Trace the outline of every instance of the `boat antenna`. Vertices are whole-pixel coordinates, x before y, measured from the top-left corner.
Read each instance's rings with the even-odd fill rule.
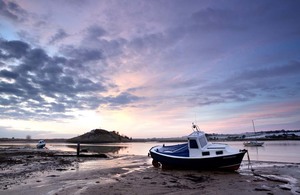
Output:
[[[194,131],[200,132],[199,127],[194,123],[192,123],[192,127]]]

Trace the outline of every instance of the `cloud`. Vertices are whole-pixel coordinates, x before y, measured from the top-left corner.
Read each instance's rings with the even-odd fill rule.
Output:
[[[144,99],[142,97],[136,96],[131,94],[127,92],[123,92],[115,96],[110,96],[106,98],[106,100],[111,108],[116,108],[121,107],[128,104]]]
[[[30,135],[31,139],[37,139],[54,138],[52,137],[59,138],[69,138],[73,135],[68,134],[54,133],[50,131],[40,130],[36,130],[20,129],[16,129],[11,127],[5,126],[0,126],[0,137],[3,138],[13,138],[26,139],[28,135],[29,137]]]
[[[300,93],[287,93],[290,91],[294,91],[294,92],[299,90],[299,86],[297,86],[297,81],[299,81],[299,78],[295,80],[295,78],[300,72],[300,63],[297,61],[292,61],[288,63],[280,66],[264,67],[254,69],[244,70],[217,80],[215,82],[205,83],[197,88],[196,92],[188,98],[188,101],[195,102],[199,105],[207,105],[232,102],[238,102],[251,101],[258,98],[260,99],[267,98],[279,98],[283,96],[286,98],[288,96],[296,96]],[[285,77],[285,80],[280,79]],[[289,83],[284,83],[287,81]]]
[[[4,69],[0,71],[0,77],[6,78],[9,79],[16,79],[19,75],[19,74],[9,71],[5,69]]]
[[[70,47],[65,50],[65,57],[49,56],[46,51],[40,48],[31,48],[27,43],[20,41],[10,41],[0,40],[0,50],[2,54],[0,59],[4,65],[0,71],[0,88],[1,116],[11,118],[27,118],[44,119],[68,118],[73,117],[67,112],[80,109],[95,109],[101,105],[105,104],[114,106],[130,104],[140,98],[129,93],[122,93],[117,97],[110,96],[106,97],[100,94],[107,91],[109,87],[116,87],[111,84],[110,80],[93,78],[94,72],[90,73],[92,69],[88,63],[92,61],[100,61],[103,59],[102,52],[96,49],[77,48]],[[77,66],[73,66],[73,62],[80,64],[82,68],[79,70]]]
[[[49,44],[53,44],[57,42],[58,41],[63,40],[65,38],[69,36],[63,29],[58,29],[56,33],[50,38]]]
[[[102,37],[107,34],[106,30],[101,27],[97,25],[93,25],[87,28],[87,33],[86,37],[87,39],[96,40]]]
[[[259,68],[261,69],[247,70],[242,72],[236,76],[235,76],[231,79],[243,80],[260,79],[264,79],[274,77],[280,77],[285,76],[296,75],[300,73],[300,62],[298,61],[292,61],[284,65],[279,66],[265,67]]]
[[[0,40],[0,48],[2,48],[2,50],[0,52],[0,58],[14,58],[18,59],[22,57],[27,54],[28,50],[29,50],[29,46],[28,44],[21,41],[15,40],[17,41],[10,41]],[[4,54],[3,51],[6,51]]]
[[[199,28],[204,31],[219,30],[229,29],[230,30],[243,30],[242,26],[236,18],[238,18],[239,17],[238,12],[234,12],[228,9],[222,9],[207,7],[209,8],[202,9],[192,14],[192,18],[195,25],[194,28],[197,26],[197,28]]]
[[[0,15],[1,15],[14,21],[20,22],[24,21],[28,14],[24,9],[20,7],[17,3],[13,2],[10,1],[6,2],[2,0],[0,0]]]
[[[81,48],[76,48],[72,46],[69,46],[61,48],[61,51],[66,55],[74,59],[79,60],[80,63],[83,63],[91,61],[100,60],[104,58],[103,53],[101,50],[102,49],[95,49],[80,47]]]

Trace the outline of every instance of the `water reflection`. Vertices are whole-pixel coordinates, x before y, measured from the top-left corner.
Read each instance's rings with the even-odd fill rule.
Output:
[[[220,142],[230,145],[235,148],[240,149],[247,149],[249,152],[250,158],[251,160],[262,161],[283,162],[300,163],[300,141],[265,141],[264,147],[244,147],[243,142],[238,141],[234,142],[230,141],[231,142]],[[129,142],[127,143],[93,144],[81,144],[81,149],[86,149],[90,152],[99,153],[107,153],[115,155],[140,155],[147,156],[150,148],[156,145],[173,145],[178,143],[171,143],[143,142]],[[49,150],[56,150],[63,151],[76,152],[77,145],[72,143],[47,143],[46,146]],[[0,142],[0,148],[6,149],[13,148],[36,148],[36,143],[27,143],[5,142]],[[246,158],[243,159],[246,160]]]
[[[91,145],[81,145],[80,149],[82,152],[97,153],[101,154],[106,153],[115,154],[119,154],[120,150],[123,150],[127,148],[126,146],[107,146]],[[77,145],[68,145],[66,146],[75,150],[77,149]]]
[[[259,157],[261,156],[258,154],[262,152],[262,154],[265,150],[264,146],[252,146],[250,147],[245,147],[251,155],[252,156],[252,160],[256,160],[257,161],[261,160]]]

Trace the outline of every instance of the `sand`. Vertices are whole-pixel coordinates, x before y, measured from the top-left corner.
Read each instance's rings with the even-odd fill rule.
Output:
[[[54,157],[57,151],[36,150],[32,149],[30,151],[18,150],[6,151],[0,150],[0,194],[95,194],[140,194],[144,195],[151,194],[265,194],[300,194],[300,164],[278,163],[252,161],[251,165],[254,171],[248,168],[248,161],[243,161],[242,165],[237,172],[205,171],[187,170],[165,170],[154,168],[151,164],[151,158],[144,156],[137,156],[131,155],[112,157],[106,159],[67,157]]]

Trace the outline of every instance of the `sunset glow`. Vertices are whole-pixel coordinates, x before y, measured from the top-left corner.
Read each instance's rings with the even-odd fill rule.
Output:
[[[216,1],[122,1],[118,0],[106,1],[44,1],[26,0],[22,1],[0,0],[0,137],[16,137],[23,138],[27,135],[37,138],[69,138],[97,128],[117,131],[124,135],[135,138],[184,136],[191,131],[191,123],[196,122],[206,133],[240,133],[252,131],[252,120],[254,120],[258,131],[284,129],[295,130],[300,128],[300,22],[299,1],[255,1],[243,2],[232,0],[224,2]]]

